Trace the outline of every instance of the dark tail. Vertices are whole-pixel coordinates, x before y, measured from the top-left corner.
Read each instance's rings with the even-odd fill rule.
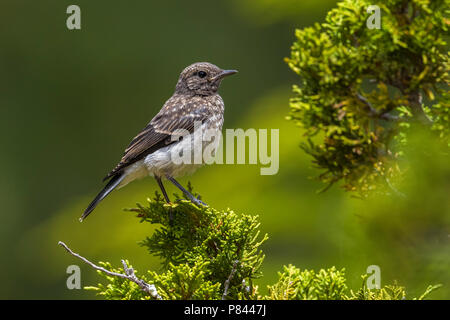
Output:
[[[102,201],[108,194],[114,190],[125,177],[125,175],[124,174],[120,174],[113,177],[112,178],[106,185],[102,190],[89,205],[79,220],[81,222],[93,211],[100,201]]]

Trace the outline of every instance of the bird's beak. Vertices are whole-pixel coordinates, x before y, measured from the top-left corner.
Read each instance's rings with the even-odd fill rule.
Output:
[[[222,70],[219,74],[210,79],[211,82],[213,82],[217,80],[221,79],[227,76],[235,74],[239,71],[236,70]]]

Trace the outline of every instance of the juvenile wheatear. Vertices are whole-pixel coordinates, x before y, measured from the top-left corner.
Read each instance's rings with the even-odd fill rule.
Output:
[[[169,180],[176,186],[194,203],[201,205],[206,205],[195,197],[178,183],[175,178],[193,172],[205,162],[193,162],[187,163],[172,160],[172,155],[181,153],[186,150],[205,147],[205,143],[213,143],[213,152],[218,146],[220,141],[204,141],[202,133],[196,134],[198,130],[221,133],[224,117],[224,103],[217,91],[223,78],[236,73],[236,70],[224,70],[210,63],[201,62],[190,65],[181,72],[174,93],[166,102],[160,111],[138,135],[131,141],[119,163],[103,180],[109,180],[103,189],[88,206],[81,217],[80,221],[86,218],[107,195],[116,188],[121,188],[134,180],[148,176],[153,176],[156,180],[166,201],[170,202],[162,182],[162,178]],[[180,132],[185,132],[189,133],[180,139]]]

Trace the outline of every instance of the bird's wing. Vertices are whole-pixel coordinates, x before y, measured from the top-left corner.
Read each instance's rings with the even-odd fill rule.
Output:
[[[115,168],[103,179],[106,180],[120,173],[125,168],[161,148],[178,141],[171,136],[178,136],[183,135],[187,130],[190,134],[194,131],[196,122],[202,123],[209,118],[210,114],[209,110],[206,105],[202,106],[197,104],[184,103],[174,104],[169,100],[163,108],[138,135],[134,138],[126,149],[122,158]]]

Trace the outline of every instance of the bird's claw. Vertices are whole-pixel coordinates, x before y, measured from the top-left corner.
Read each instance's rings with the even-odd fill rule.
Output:
[[[192,198],[192,202],[197,205],[201,205],[207,207],[208,207],[208,205],[199,199],[198,198],[194,198],[193,200]]]

